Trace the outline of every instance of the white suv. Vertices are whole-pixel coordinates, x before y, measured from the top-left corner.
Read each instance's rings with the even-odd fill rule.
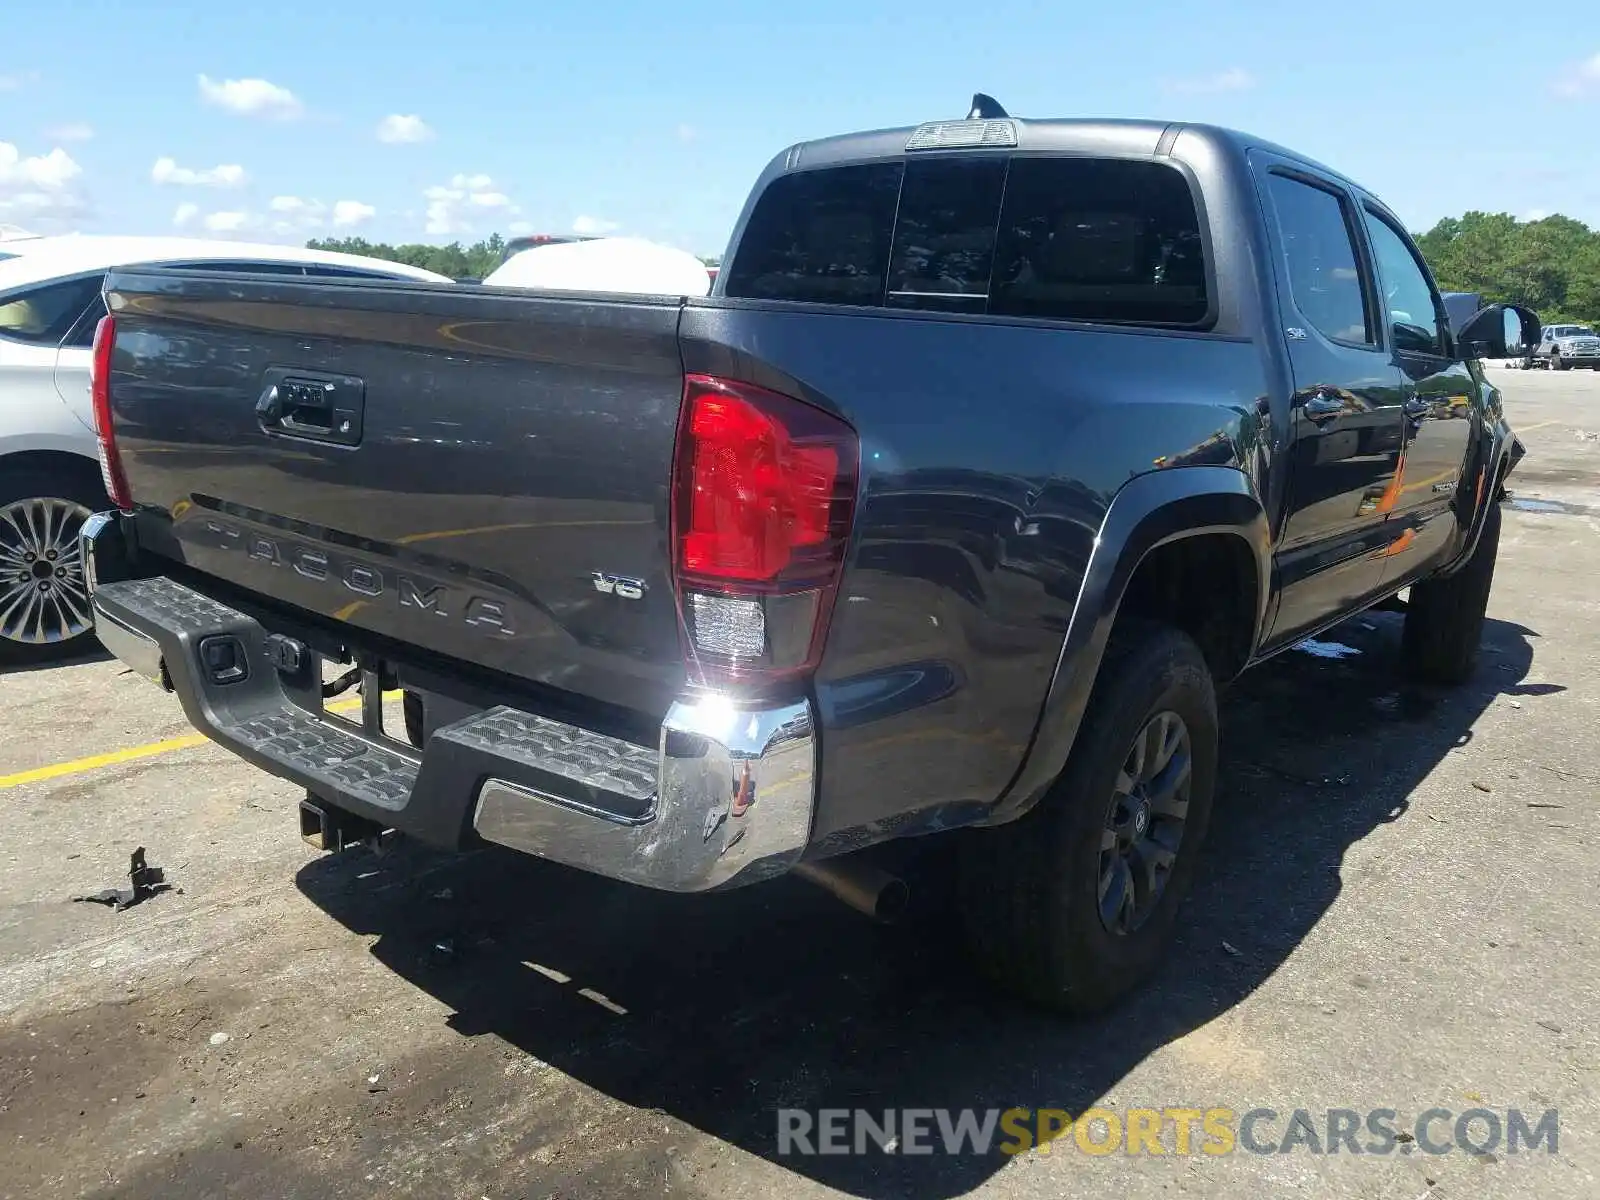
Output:
[[[110,268],[134,265],[182,266],[222,271],[266,272],[328,278],[379,278],[450,282],[442,275],[396,263],[294,247],[187,239],[74,236],[66,237],[11,237],[0,241],[0,667],[81,653],[93,633],[77,544],[78,526],[94,511],[110,508],[100,478],[89,389],[91,348],[94,328],[105,311],[101,294],[105,274]]]

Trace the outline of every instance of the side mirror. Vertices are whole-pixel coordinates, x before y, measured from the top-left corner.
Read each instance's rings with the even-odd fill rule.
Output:
[[[1482,308],[1461,327],[1457,340],[1464,356],[1479,358],[1505,358],[1526,347],[1536,346],[1540,342],[1541,327],[1538,317],[1533,311],[1522,306],[1494,304]]]

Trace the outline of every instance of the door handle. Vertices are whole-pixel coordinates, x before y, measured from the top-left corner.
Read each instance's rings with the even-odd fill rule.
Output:
[[[1340,398],[1327,392],[1317,392],[1308,397],[1303,406],[1303,411],[1307,418],[1315,422],[1330,420],[1346,411],[1346,403]]]
[[[363,434],[364,386],[360,379],[348,376],[332,376],[274,368],[267,371],[255,407],[255,414],[262,429],[269,434],[347,446],[359,445]]]

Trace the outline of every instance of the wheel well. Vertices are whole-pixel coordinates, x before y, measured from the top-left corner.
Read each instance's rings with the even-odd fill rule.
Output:
[[[1118,614],[1158,620],[1182,630],[1195,639],[1218,683],[1230,680],[1242,671],[1254,649],[1259,591],[1258,567],[1248,541],[1229,532],[1188,536],[1156,547],[1140,561],[1124,595]]]
[[[105,498],[104,487],[97,461],[78,454],[53,450],[29,450],[0,457],[0,479],[13,472],[36,471],[70,478],[91,485],[98,496]],[[105,502],[109,508],[110,502],[108,497]]]

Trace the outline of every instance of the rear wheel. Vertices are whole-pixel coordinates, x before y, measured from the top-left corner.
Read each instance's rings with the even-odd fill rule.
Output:
[[[34,467],[8,470],[0,466],[0,665],[50,661],[82,653],[93,644],[93,622],[77,536],[84,521],[95,511],[109,506],[101,489],[87,473],[66,473]]]
[[[422,696],[416,692],[407,689],[403,694],[402,709],[405,729],[408,741],[415,747],[421,749],[425,740],[424,708]]]
[[[1048,795],[1027,816],[1002,827],[973,831],[961,849],[960,896],[968,943],[981,969],[1003,987],[1032,1002],[1066,1012],[1087,1013],[1109,1006],[1153,972],[1171,943],[1178,907],[1188,889],[1209,819],[1217,758],[1218,729],[1213,681],[1198,647],[1183,632],[1137,620],[1117,627],[1067,767]]]
[[[1422,581],[1411,586],[1403,631],[1402,654],[1407,673],[1420,681],[1451,685],[1461,684],[1471,677],[1476,664],[1497,556],[1502,516],[1500,504],[1492,501],[1476,548],[1467,563],[1449,577]]]

